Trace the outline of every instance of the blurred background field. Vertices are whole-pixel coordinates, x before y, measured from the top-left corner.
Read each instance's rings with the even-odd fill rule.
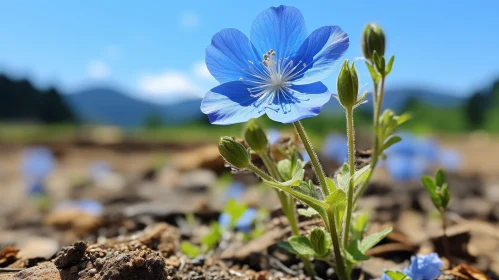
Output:
[[[344,57],[355,61],[363,91],[371,92],[372,84],[361,57],[360,40],[362,29],[369,21],[379,23],[387,35],[387,55],[396,55],[393,73],[388,78],[383,107],[399,113],[408,112],[413,116],[399,131],[404,140],[391,150],[375,177],[371,191],[361,203],[367,209],[373,209],[374,226],[390,224],[407,238],[410,245],[401,259],[380,256],[398,264],[414,254],[428,249],[437,229],[428,199],[423,197],[419,176],[433,173],[438,166],[447,169],[451,180],[453,226],[465,219],[486,223],[484,232],[469,232],[476,264],[485,271],[499,275],[499,237],[487,235],[499,227],[499,66],[497,29],[499,22],[496,12],[499,4],[493,1],[472,2],[428,1],[415,3],[387,2],[357,4],[322,1],[312,4],[300,1],[254,1],[236,4],[222,1],[151,1],[146,4],[119,1],[51,2],[19,1],[0,4],[0,84],[0,250],[14,244],[26,259],[51,258],[60,247],[82,239],[90,243],[137,232],[157,223],[168,222],[182,231],[174,240],[197,240],[201,234],[187,221],[192,213],[206,233],[210,221],[218,220],[230,195],[249,206],[271,216],[275,225],[277,199],[255,178],[247,174],[231,174],[218,154],[216,143],[224,134],[241,138],[244,125],[212,126],[199,109],[202,95],[218,84],[211,76],[204,63],[204,49],[210,42],[211,36],[223,28],[234,27],[247,32],[255,14],[271,5],[296,5],[304,14],[310,31],[322,25],[339,24],[350,36],[352,45]],[[302,120],[330,176],[346,158],[345,117],[336,99],[331,98],[318,117]],[[369,93],[367,102],[356,111],[355,124],[359,136],[357,147],[363,151],[371,147],[372,98]],[[292,125],[276,124],[265,117],[259,120],[276,146],[280,137],[293,137]],[[333,95],[336,91],[336,72],[325,81]],[[406,220],[420,222],[419,230],[407,227]],[[223,252],[232,258],[250,258],[236,254],[233,249]],[[181,258],[178,254],[162,252],[166,259]],[[260,228],[259,219],[251,220],[253,229]],[[262,241],[261,252],[272,246]]]

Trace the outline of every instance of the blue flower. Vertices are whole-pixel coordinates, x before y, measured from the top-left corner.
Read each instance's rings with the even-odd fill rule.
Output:
[[[440,267],[443,267],[443,262],[436,253],[431,253],[427,255],[418,255],[411,258],[411,262],[410,266],[402,271],[408,276],[413,280],[432,280],[437,278],[441,273]]]
[[[81,200],[69,200],[62,202],[58,205],[57,205],[56,209],[59,210],[63,211],[69,209],[75,209],[91,215],[98,216],[102,214],[104,209],[103,205],[99,202],[94,200],[88,199],[85,199]]]
[[[339,134],[333,133],[328,135],[325,141],[323,148],[323,152],[325,156],[329,159],[334,161],[339,164],[343,163],[347,160],[348,154],[348,142],[346,136]]]
[[[245,186],[243,183],[237,181],[233,181],[235,182],[230,183],[226,190],[224,194],[224,199],[228,200],[231,199],[235,199],[237,200],[242,198],[246,187]]]
[[[225,125],[243,122],[266,114],[272,120],[283,123],[291,123],[304,118],[318,115],[323,105],[329,101],[331,95],[326,86],[320,81],[332,73],[334,62],[340,58],[349,46],[349,36],[337,26],[322,26],[308,35],[301,12],[294,7],[280,6],[270,8],[260,13],[253,22],[249,38],[237,29],[224,29],[213,36],[211,44],[206,48],[206,64],[209,71],[221,84],[207,92],[201,104],[201,111],[207,115],[211,123]]]
[[[415,181],[419,180],[424,173],[428,166],[428,162],[421,157],[415,156],[409,156],[403,155],[395,154],[387,157],[387,159],[383,162],[389,174],[394,180],[403,182],[410,181]]]
[[[258,213],[257,209],[253,208],[248,208],[243,214],[236,222],[235,227],[239,230],[246,233],[250,231],[253,223]],[[231,215],[225,212],[219,216],[219,223],[221,227],[226,229],[230,227],[229,226],[231,222]]]
[[[44,147],[27,148],[23,153],[21,167],[23,174],[30,180],[42,180],[46,178],[53,170],[55,166],[55,160],[50,150]]]

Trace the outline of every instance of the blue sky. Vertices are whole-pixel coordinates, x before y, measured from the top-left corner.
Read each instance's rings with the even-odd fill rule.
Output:
[[[430,87],[452,94],[464,95],[477,88],[488,86],[493,78],[499,77],[499,15],[499,1],[433,1],[311,1],[140,1],[100,0],[70,1],[63,0],[35,1],[18,0],[0,2],[0,71],[16,77],[28,77],[40,86],[54,85],[68,93],[96,85],[110,85],[141,98],[162,102],[173,102],[185,97],[201,95],[217,83],[204,68],[204,49],[210,42],[211,36],[223,28],[234,27],[248,34],[254,17],[268,6],[284,4],[298,7],[304,15],[309,32],[323,25],[338,25],[349,34],[351,45],[344,58],[353,59],[361,56],[360,37],[366,23],[375,22],[382,26],[387,36],[387,55],[396,54],[395,65],[387,83],[388,87],[408,85]],[[358,65],[360,82],[370,86],[370,79],[363,65]],[[335,92],[336,73],[324,82]]]

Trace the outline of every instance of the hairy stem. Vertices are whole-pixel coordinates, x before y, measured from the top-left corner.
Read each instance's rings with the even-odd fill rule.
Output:
[[[351,221],[352,212],[353,206],[354,179],[355,165],[355,141],[354,136],[353,113],[353,108],[347,108],[346,111],[348,143],[349,172],[350,176],[349,185],[347,196],[347,206],[345,216],[345,225],[343,233],[343,241],[344,247],[345,249],[348,245],[349,232]]]
[[[300,235],[298,224],[298,222],[295,211],[295,199],[281,190],[275,189],[282,206],[283,212],[287,218],[291,228],[293,235],[298,236]],[[273,177],[280,182],[281,178],[276,165],[267,152],[263,152],[259,154],[264,164],[271,175]],[[300,255],[301,260],[303,263],[307,274],[313,277],[315,276],[315,272],[309,259]]]
[[[385,81],[385,76],[382,76],[380,86],[378,90],[377,83],[375,83],[375,90],[374,94],[377,96],[376,99],[377,100],[374,105],[374,118],[373,122],[374,132],[374,143],[372,157],[372,161],[370,171],[367,178],[355,194],[354,199],[354,204],[358,199],[362,195],[370,181],[378,162],[379,158],[379,148],[380,144],[378,138],[376,134],[376,129],[379,125],[379,120],[382,104],[384,91]]]
[[[313,168],[318,178],[321,187],[325,195],[328,196],[330,192],[326,182],[326,177],[317,155],[313,148],[308,136],[303,126],[300,121],[298,121],[293,123],[296,130],[307,152],[310,157]]]
[[[336,266],[336,273],[339,280],[349,280],[350,278],[346,271],[346,267],[341,253],[340,244],[340,239],[337,232],[335,219],[333,210],[331,208],[327,210],[329,224],[329,228],[332,239],[334,253]]]

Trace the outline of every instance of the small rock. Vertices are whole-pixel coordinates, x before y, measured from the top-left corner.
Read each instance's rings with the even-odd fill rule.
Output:
[[[61,275],[54,263],[50,262],[43,262],[38,265],[21,271],[15,274],[13,278],[15,280],[61,280]]]
[[[78,264],[79,262],[83,257],[87,248],[87,244],[83,241],[79,241],[72,245],[67,247],[62,248],[61,250],[54,261],[54,264],[59,268],[68,267],[66,266]]]

